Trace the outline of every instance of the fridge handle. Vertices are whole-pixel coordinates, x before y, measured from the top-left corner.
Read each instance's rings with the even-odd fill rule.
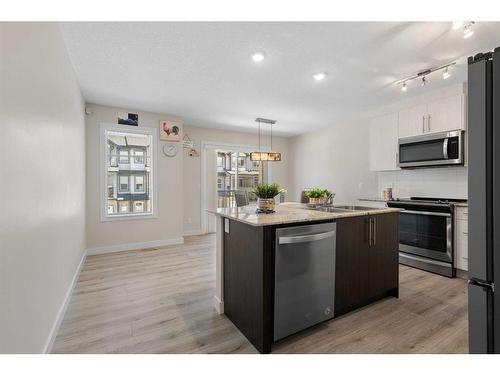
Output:
[[[474,278],[468,280],[468,284],[474,286],[479,286],[484,288],[489,289],[493,292],[495,292],[495,287],[494,283],[490,283],[485,281]]]

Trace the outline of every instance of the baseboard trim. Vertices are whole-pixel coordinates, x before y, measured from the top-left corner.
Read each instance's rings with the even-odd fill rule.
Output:
[[[129,243],[109,246],[103,247],[91,248],[87,249],[87,256],[125,251],[147,249],[166,246],[173,245],[184,244],[184,237],[179,237],[165,240],[161,240],[151,241],[136,243]]]
[[[220,300],[217,296],[214,296],[215,308],[216,310],[219,315],[224,314],[224,302]]]
[[[43,353],[47,354],[51,352],[56,338],[61,325],[63,321],[77,281],[86,258],[86,251],[84,251],[82,255],[81,259],[74,274],[73,278],[64,298],[64,300],[60,307],[53,325],[43,350]]]
[[[189,230],[186,230],[183,232],[183,236],[193,236],[200,235],[204,234],[201,229],[193,229]]]

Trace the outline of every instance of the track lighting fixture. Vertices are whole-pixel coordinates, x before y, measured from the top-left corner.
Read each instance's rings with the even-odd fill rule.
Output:
[[[402,79],[395,82],[395,85],[401,85],[401,92],[407,92],[407,86],[408,82],[416,79],[421,80],[421,86],[426,86],[428,83],[427,76],[434,72],[443,70],[442,77],[443,79],[447,79],[451,76],[450,71],[450,67],[454,66],[457,62],[453,62],[439,66],[430,68],[419,72],[411,76]]]

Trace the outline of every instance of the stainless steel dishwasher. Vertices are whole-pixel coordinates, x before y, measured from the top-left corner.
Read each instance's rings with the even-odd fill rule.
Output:
[[[286,228],[276,229],[275,269],[274,324],[274,342],[294,333],[321,322],[332,318],[334,313],[335,267],[336,223],[324,223]]]

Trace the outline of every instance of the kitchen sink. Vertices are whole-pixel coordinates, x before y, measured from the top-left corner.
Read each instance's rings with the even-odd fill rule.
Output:
[[[368,207],[352,205],[340,205],[338,206],[321,206],[313,208],[307,208],[310,209],[325,212],[335,213],[335,212],[339,213],[351,211],[371,211],[378,210],[381,208]]]
[[[338,206],[334,206],[334,208],[347,210],[352,211],[364,211],[379,210],[380,208],[369,207],[352,205],[342,205]]]

